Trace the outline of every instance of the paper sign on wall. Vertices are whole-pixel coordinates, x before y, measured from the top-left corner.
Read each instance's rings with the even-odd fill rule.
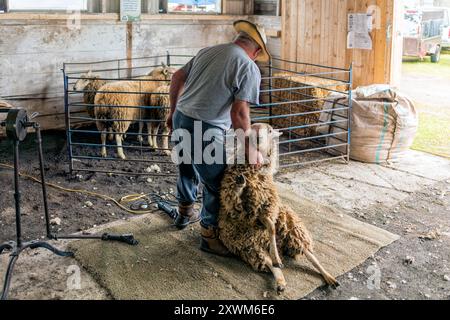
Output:
[[[131,22],[135,21],[139,21],[141,17],[141,0],[121,0],[120,3],[120,11],[121,21]]]
[[[348,26],[347,49],[361,49],[372,50],[373,45],[372,40],[370,36],[373,26],[372,25],[372,15],[365,13],[352,13],[348,15]]]

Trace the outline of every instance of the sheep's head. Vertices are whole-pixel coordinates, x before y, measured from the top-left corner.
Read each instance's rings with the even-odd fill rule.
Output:
[[[90,84],[93,79],[98,79],[99,77],[94,75],[91,70],[90,72],[81,75],[80,78],[82,79],[78,79],[74,85],[73,89],[76,91],[82,91]]]
[[[278,165],[278,142],[279,138],[282,134],[280,131],[276,130],[268,124],[262,123],[257,123],[252,125],[251,129],[252,129],[249,135],[249,140],[252,145],[262,154],[264,159],[266,163],[266,167],[270,167],[270,173],[275,173]]]
[[[170,81],[172,78],[172,77],[177,70],[177,69],[164,64],[160,67],[158,67],[153,70],[148,74],[152,79],[159,80],[166,80]]]

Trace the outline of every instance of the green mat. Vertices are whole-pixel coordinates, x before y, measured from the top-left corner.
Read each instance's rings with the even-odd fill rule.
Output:
[[[166,216],[157,213],[138,218],[107,230],[111,232],[124,233],[133,232],[141,244],[135,247],[122,244],[93,241],[73,241],[69,246],[76,253],[75,257],[111,295],[114,299],[192,299],[196,300],[221,299],[300,299],[323,284],[322,278],[305,259],[299,262],[286,259],[284,272],[288,285],[286,292],[279,296],[275,292],[271,274],[257,273],[237,258],[223,258],[210,255],[198,250],[199,240],[199,231],[197,226],[180,232],[175,230]],[[352,269],[363,262],[381,248],[397,240],[398,236],[345,215],[332,208],[316,204],[308,200],[300,198],[288,189],[283,188],[280,193],[284,202],[289,203],[302,218],[315,239],[315,254],[332,275],[338,276]]]

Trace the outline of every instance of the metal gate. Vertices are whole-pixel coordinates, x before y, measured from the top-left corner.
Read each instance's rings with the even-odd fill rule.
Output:
[[[63,69],[65,97],[65,118],[70,172],[95,172],[113,174],[164,176],[174,175],[176,169],[170,158],[161,147],[156,148],[146,143],[151,132],[138,130],[143,124],[162,123],[164,119],[151,119],[145,116],[148,110],[168,107],[160,105],[120,103],[106,107],[139,110],[139,117],[106,119],[97,118],[93,109],[103,107],[92,102],[96,93],[112,93],[122,95],[151,95],[156,93],[143,90],[103,91],[87,86],[81,90],[73,87],[79,81],[94,79],[105,83],[119,81],[126,81],[140,88],[140,83],[149,81],[142,78],[155,68],[164,64],[174,67],[181,67],[193,57],[188,55],[173,55],[168,53],[164,55],[130,59],[122,59],[82,63],[65,63]],[[350,145],[352,69],[337,68],[289,61],[273,58],[268,64],[260,66],[262,73],[261,99],[260,104],[251,106],[252,122],[267,122],[284,133],[280,143],[280,167],[289,167],[337,159],[349,160]],[[101,132],[97,128],[99,123],[112,121],[132,123],[126,132],[107,132],[109,140],[105,145],[107,156],[102,158]],[[127,159],[118,158],[117,143],[113,142],[116,134],[126,135],[122,147]],[[159,131],[156,136],[159,141],[167,137]]]

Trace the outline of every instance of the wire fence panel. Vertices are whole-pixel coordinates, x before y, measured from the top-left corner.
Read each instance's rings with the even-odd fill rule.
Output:
[[[345,69],[273,58],[270,63],[261,67],[263,73],[260,105],[252,105],[252,119],[257,122],[267,122],[283,133],[280,143],[280,167],[290,167],[332,160],[341,159],[348,162],[350,154],[352,67]]]
[[[192,55],[173,55],[168,54],[149,57],[80,63],[65,63],[63,68],[65,97],[65,119],[70,172],[95,172],[111,174],[162,176],[174,175],[176,170],[170,156],[170,134],[165,126],[166,116],[170,107],[168,97],[171,74],[190,60]],[[280,167],[289,167],[338,159],[349,161],[352,70],[288,61],[274,58],[269,64],[260,66],[262,73],[261,95],[260,104],[251,106],[252,122],[267,122],[283,133],[280,143]],[[157,69],[167,70],[167,74],[149,77]]]
[[[168,95],[171,76],[177,68],[188,62],[193,57],[186,55],[171,55],[167,54],[149,57],[81,63],[66,63],[63,67],[65,96],[66,132],[71,174],[77,171],[100,172],[115,174],[166,176],[175,174],[170,156],[171,149],[169,145],[170,135],[165,123],[170,108]],[[152,74],[156,70],[161,70],[156,74]]]

